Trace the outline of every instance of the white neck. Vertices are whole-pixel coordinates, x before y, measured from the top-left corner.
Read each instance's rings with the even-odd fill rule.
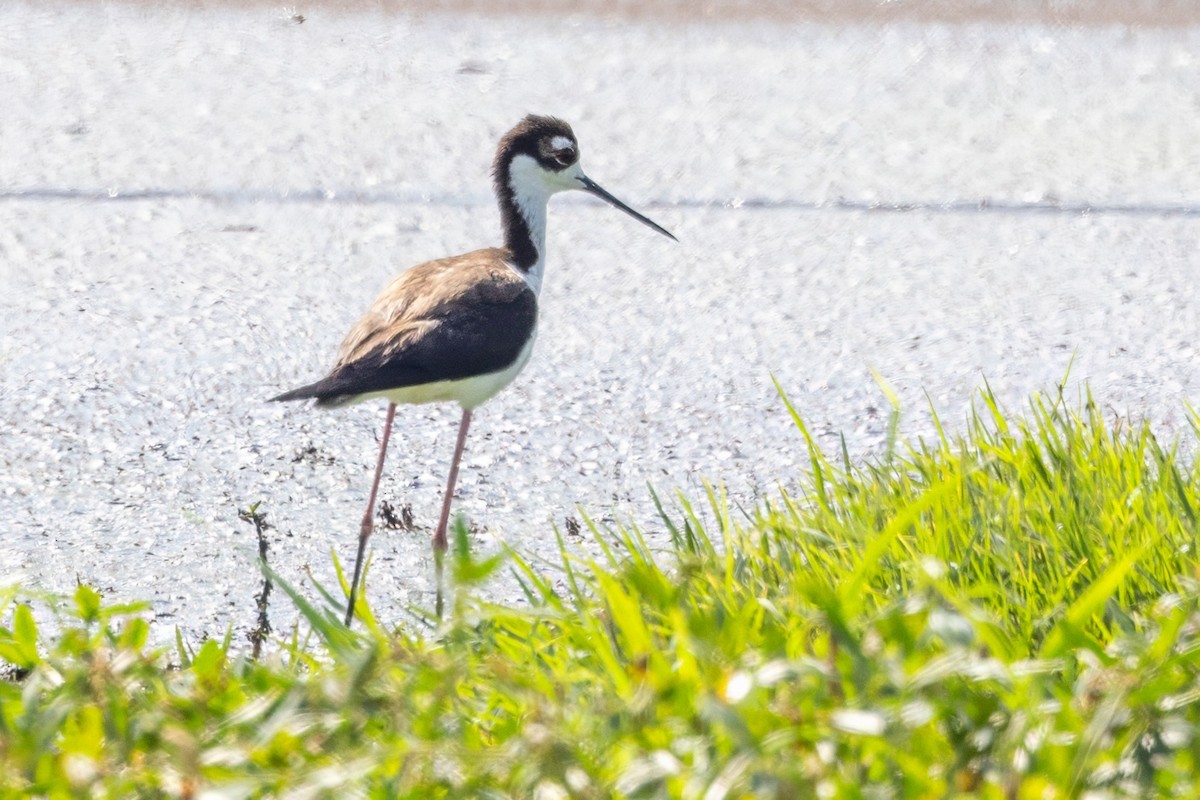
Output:
[[[517,212],[525,223],[533,246],[537,253],[536,262],[526,271],[521,274],[536,293],[540,291],[544,271],[546,246],[547,207],[549,198],[557,190],[545,184],[544,172],[533,158],[523,155],[517,155],[510,165],[509,182]]]

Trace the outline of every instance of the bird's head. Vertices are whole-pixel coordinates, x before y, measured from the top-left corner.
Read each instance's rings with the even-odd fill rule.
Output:
[[[653,221],[629,207],[586,176],[581,167],[578,142],[570,125],[554,117],[529,115],[501,138],[493,166],[493,176],[498,193],[511,193],[519,204],[544,203],[555,193],[571,190],[585,191],[598,197],[666,236],[675,239],[673,235]]]

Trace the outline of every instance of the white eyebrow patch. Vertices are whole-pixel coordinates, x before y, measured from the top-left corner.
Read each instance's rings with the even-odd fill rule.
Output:
[[[575,145],[573,141],[569,138],[564,136],[556,136],[551,139],[551,147],[555,150],[574,149]]]

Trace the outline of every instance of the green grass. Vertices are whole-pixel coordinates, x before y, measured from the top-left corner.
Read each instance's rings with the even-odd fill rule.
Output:
[[[450,564],[458,587],[449,619],[437,629],[386,631],[363,605],[366,625],[347,633],[332,597],[317,604],[284,585],[311,629],[266,646],[259,662],[221,641],[154,651],[138,608],[110,607],[85,586],[59,610],[62,634],[42,639],[15,589],[4,596],[0,657],[21,669],[21,680],[0,681],[0,796],[531,798],[1129,798],[1200,797],[1200,596],[1197,551],[1200,472],[1158,442],[1147,425],[1107,420],[1089,398],[1069,409],[1059,398],[1036,397],[1023,417],[1004,414],[986,392],[963,434],[891,446],[870,465],[826,458],[796,414],[800,446],[807,440],[811,466],[798,491],[748,515],[732,512],[715,489],[695,511],[686,499],[672,501],[655,528],[669,532],[670,546],[653,552],[637,528],[593,529],[596,560],[561,551],[557,563],[535,563],[513,552],[502,559],[472,560],[461,524]],[[514,570],[529,603],[515,609],[486,602],[481,586],[497,568]]]

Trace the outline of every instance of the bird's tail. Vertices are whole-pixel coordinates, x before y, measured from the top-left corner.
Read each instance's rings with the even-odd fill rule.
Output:
[[[346,405],[354,399],[354,395],[337,394],[330,392],[327,379],[323,380],[285,392],[269,399],[269,402],[281,402],[312,399],[316,399],[316,406],[331,408]]]

